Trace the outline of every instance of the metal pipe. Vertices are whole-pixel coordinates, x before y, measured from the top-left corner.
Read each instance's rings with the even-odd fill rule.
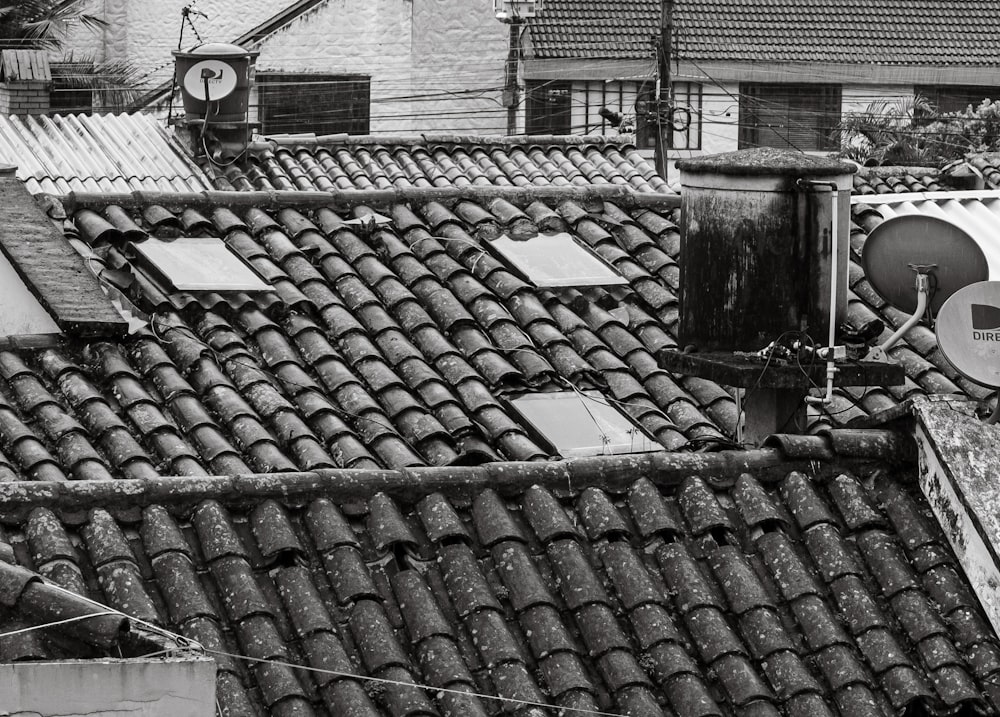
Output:
[[[834,181],[815,181],[809,180],[807,184],[814,187],[820,186],[829,188],[831,192],[831,239],[830,243],[831,261],[830,292],[829,322],[828,335],[826,379],[826,391],[824,397],[806,397],[806,403],[826,405],[832,401],[835,375],[837,371],[835,363],[837,298],[839,281],[838,272],[838,256],[839,252],[838,239],[839,226],[838,221],[838,197],[839,187]]]
[[[917,273],[916,278],[917,304],[915,311],[904,324],[899,327],[884,343],[879,346],[877,350],[885,353],[903,337],[905,333],[918,323],[926,311],[929,295],[929,274]]]

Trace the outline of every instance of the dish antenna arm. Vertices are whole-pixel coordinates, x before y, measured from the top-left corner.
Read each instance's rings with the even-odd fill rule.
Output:
[[[919,265],[909,264],[910,268],[916,272],[915,283],[915,289],[917,293],[917,305],[914,312],[887,340],[877,347],[873,347],[864,360],[888,362],[887,352],[912,328],[917,324],[924,315],[928,306],[931,288],[930,274],[938,266],[934,264]]]

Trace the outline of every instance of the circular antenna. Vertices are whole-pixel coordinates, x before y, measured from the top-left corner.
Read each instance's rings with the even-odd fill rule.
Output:
[[[989,267],[986,256],[973,236],[952,222],[931,216],[908,214],[887,219],[870,232],[863,247],[862,260],[866,276],[878,294],[902,311],[912,313],[916,310],[917,300],[914,266],[929,266],[931,277],[930,309],[935,313],[939,312],[948,298],[963,287],[989,279]]]
[[[232,65],[218,59],[208,59],[197,62],[185,72],[183,79],[183,88],[191,96],[202,101],[216,101],[227,97],[235,90],[238,80],[237,72]],[[206,85],[209,93],[206,98]]]
[[[946,359],[961,375],[980,385],[996,388],[1000,387],[1000,281],[981,281],[958,290],[946,301],[936,317],[936,335],[939,348]]]

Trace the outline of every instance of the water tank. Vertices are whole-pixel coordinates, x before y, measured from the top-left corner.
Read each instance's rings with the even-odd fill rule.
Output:
[[[826,345],[829,322],[833,256],[837,259],[837,321],[842,320],[846,307],[852,166],[838,161],[772,148],[758,148],[679,161],[682,189],[681,222],[679,343],[683,346],[692,345],[700,351],[751,351],[763,348],[785,331],[804,331],[818,344]],[[837,236],[830,234],[834,194],[836,198]]]
[[[862,250],[862,260],[867,278],[880,295],[902,311],[914,312],[917,300],[914,266],[926,267],[932,276],[929,303],[932,313],[937,314],[949,297],[964,287],[977,282],[1000,279],[1000,242],[996,239],[1000,228],[1000,201],[993,199],[965,201],[951,199],[939,202],[931,201],[904,202],[879,209],[886,219],[869,233]]]
[[[174,51],[176,84],[180,87],[186,116],[190,120],[206,120],[210,122],[243,122],[247,119],[251,74],[258,52],[246,50],[238,46],[224,43],[208,43],[187,51]]]

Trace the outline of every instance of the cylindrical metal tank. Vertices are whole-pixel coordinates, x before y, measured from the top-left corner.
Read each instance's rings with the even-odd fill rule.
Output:
[[[180,87],[187,118],[221,123],[244,122],[247,118],[251,74],[258,52],[246,50],[238,46],[225,43],[207,43],[188,52],[174,51],[176,84]]]
[[[836,251],[838,323],[846,310],[852,165],[837,161],[774,148],[757,148],[678,161],[682,183],[679,341],[682,347],[692,346],[701,351],[753,351],[763,348],[785,331],[804,331],[819,345],[826,345],[830,313],[831,275]],[[834,204],[836,208],[836,236],[831,235]]]

